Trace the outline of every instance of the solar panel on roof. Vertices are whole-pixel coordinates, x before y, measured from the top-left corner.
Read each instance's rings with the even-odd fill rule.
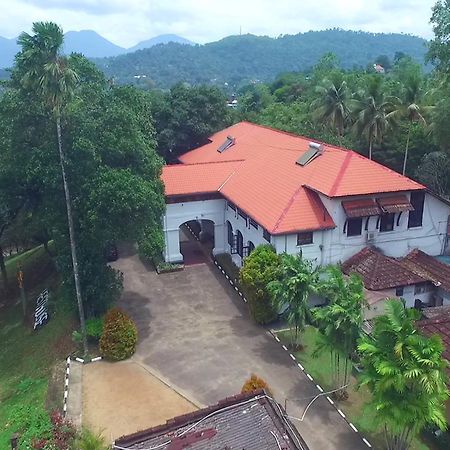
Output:
[[[217,150],[220,154],[221,153],[233,145],[234,145],[235,142],[235,138],[229,135],[224,142],[224,143],[221,144]]]
[[[296,163],[302,166],[305,166],[318,156],[323,153],[323,149],[322,145],[314,142],[310,142],[309,144],[309,148],[304,154],[300,156]]]

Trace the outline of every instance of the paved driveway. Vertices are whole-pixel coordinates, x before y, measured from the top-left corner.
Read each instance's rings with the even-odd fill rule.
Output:
[[[271,387],[275,397],[282,404],[288,399],[288,414],[300,417],[309,400],[318,393],[317,389],[267,332],[250,321],[244,304],[226,280],[212,264],[203,264],[187,267],[184,271],[168,274],[158,275],[143,264],[132,249],[121,249],[120,258],[115,264],[125,275],[124,283],[125,287],[120,305],[135,319],[139,332],[139,344],[134,358],[143,364],[147,365],[163,379],[188,398],[200,405],[214,404],[219,400],[239,392],[245,380],[252,372],[263,377]],[[312,406],[303,422],[294,421],[311,450],[344,449],[367,449],[359,434],[354,433],[325,398],[321,397]]]

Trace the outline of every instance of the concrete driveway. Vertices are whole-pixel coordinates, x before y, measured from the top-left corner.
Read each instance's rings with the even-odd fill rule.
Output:
[[[271,388],[277,401],[283,404],[288,398],[288,413],[299,418],[310,399],[318,394],[318,390],[267,331],[251,322],[244,303],[220,272],[211,263],[191,266],[180,272],[158,275],[143,263],[131,248],[120,248],[120,258],[114,265],[124,273],[124,291],[120,304],[135,319],[139,332],[139,344],[134,359],[147,366],[162,379],[199,406],[213,404],[219,400],[239,392],[245,380],[253,373],[264,378]],[[303,422],[294,421],[311,450],[344,449],[367,449],[359,434],[355,433],[323,396],[313,404]]]

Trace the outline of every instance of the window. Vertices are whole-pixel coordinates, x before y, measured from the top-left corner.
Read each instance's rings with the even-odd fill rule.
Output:
[[[249,218],[249,224],[255,228],[256,229],[258,229],[258,225],[256,221],[255,221],[251,218]]]
[[[252,241],[248,241],[248,255],[250,255],[253,251],[255,248],[255,246]]]
[[[430,291],[431,290],[431,286],[429,284],[423,283],[425,284],[421,284],[415,285],[414,290],[414,295],[425,293]]]
[[[302,233],[298,233],[297,236],[297,246],[305,245],[314,243],[313,242],[313,232],[306,232]]]
[[[414,207],[414,211],[409,212],[408,224],[408,228],[418,227],[422,226],[425,193],[421,191],[417,192],[411,192],[410,204]]]
[[[263,238],[270,243],[271,241],[271,235],[269,234],[267,230],[263,229]]]
[[[238,230],[236,234],[237,253],[238,254],[242,257],[243,255],[243,237],[242,233]]]
[[[385,214],[381,216],[380,223],[380,232],[384,232],[393,231],[394,227],[394,218],[395,214],[393,213],[389,213],[391,214]]]
[[[228,244],[231,246],[233,246],[233,229],[231,224],[228,220],[227,223],[227,228],[228,240]]]
[[[404,287],[397,287],[396,290],[396,294],[394,294],[398,297],[402,297],[404,294]]]
[[[362,229],[362,218],[351,218],[347,220],[347,236],[357,236],[361,235]]]

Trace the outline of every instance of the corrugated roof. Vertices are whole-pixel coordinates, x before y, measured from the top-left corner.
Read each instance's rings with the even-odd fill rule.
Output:
[[[123,437],[115,441],[116,445],[135,450],[153,448],[160,446],[166,448],[191,448],[197,450],[220,450],[224,449],[267,450],[308,450],[307,445],[291,424],[286,425],[287,421],[281,414],[281,410],[271,399],[261,397],[263,390],[254,393],[238,395],[224,400],[213,406],[169,420],[166,424]],[[183,441],[191,441],[190,445],[182,446]]]
[[[163,180],[166,184],[166,195],[179,195],[183,193],[209,192],[216,186],[220,186],[220,192],[273,234],[281,234],[298,231],[322,229],[334,227],[334,223],[317,195],[311,194],[311,190],[331,197],[338,197],[425,189],[421,185],[391,170],[352,151],[322,143],[323,153],[307,165],[301,166],[295,162],[309,149],[310,139],[247,122],[241,122],[210,136],[210,142],[179,157],[182,163],[191,165],[228,162],[235,165],[210,166],[183,171],[177,166],[166,166],[163,170]],[[216,150],[230,134],[235,140],[234,145],[222,153]],[[220,180],[214,181],[216,170]],[[242,163],[236,166],[238,159]]]

